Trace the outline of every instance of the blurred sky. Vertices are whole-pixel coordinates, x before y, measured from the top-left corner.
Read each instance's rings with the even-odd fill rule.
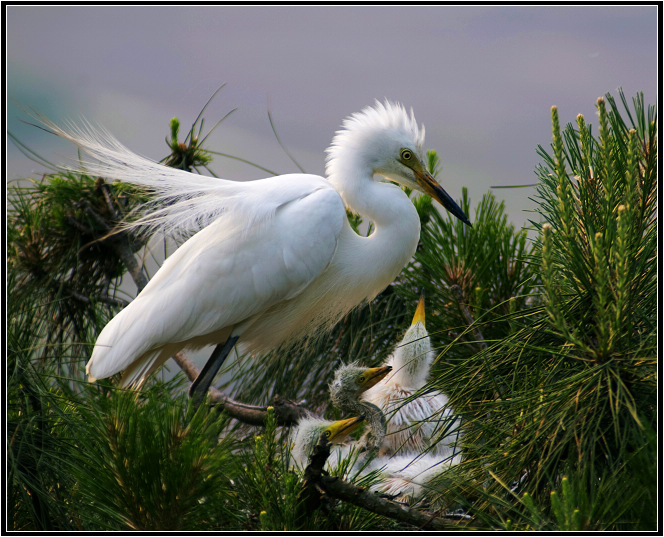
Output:
[[[583,113],[596,129],[595,98],[622,86],[628,98],[643,90],[647,105],[658,102],[658,6],[298,6],[6,6],[7,89],[9,98],[59,121],[84,117],[106,127],[130,148],[156,160],[165,157],[169,118],[178,116],[185,130],[217,87],[228,83],[205,113],[209,127],[233,107],[240,108],[208,139],[208,148],[245,158],[281,173],[298,171],[274,139],[267,117],[268,103],[283,143],[309,173],[324,173],[324,151],[344,117],[379,99],[397,100],[414,109],[417,120],[426,126],[426,147],[438,150],[444,168],[438,180],[457,200],[466,185],[475,204],[490,186],[534,183],[538,143],[548,147],[551,139],[550,107],[557,104],[563,125]],[[9,100],[6,127],[41,155],[61,164],[77,154],[71,146],[19,121],[25,117]],[[510,220],[521,227],[532,215],[534,189],[494,190],[498,199],[505,199]],[[6,167],[9,179],[39,174],[42,170],[8,143]],[[265,172],[219,157],[212,165],[217,175],[231,179],[260,178]]]

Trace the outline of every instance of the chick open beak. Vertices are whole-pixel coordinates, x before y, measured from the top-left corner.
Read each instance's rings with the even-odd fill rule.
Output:
[[[437,201],[451,213],[467,225],[472,227],[472,225],[463,211],[447,192],[442,188],[429,172],[423,169],[419,170],[413,170],[417,179],[418,184],[422,189],[425,192]]]
[[[382,367],[368,368],[364,373],[365,379],[361,386],[364,391],[368,390],[382,380],[387,374],[391,372],[393,366],[380,366]]]
[[[345,437],[351,433],[361,424],[364,419],[364,416],[360,416],[333,422],[328,428],[330,435],[326,438],[330,442],[341,442]]]

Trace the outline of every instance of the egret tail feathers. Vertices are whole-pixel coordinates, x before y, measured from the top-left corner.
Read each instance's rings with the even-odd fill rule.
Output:
[[[164,349],[145,355],[138,360],[134,361],[130,366],[126,368],[120,381],[120,386],[126,388],[140,389],[144,384],[148,377],[164,363],[173,354]]]
[[[140,208],[141,217],[126,226],[132,228],[144,227],[149,233],[159,230],[168,233],[190,233],[198,231],[216,219],[236,202],[232,200],[243,191],[243,183],[204,176],[160,164],[131,151],[106,130],[89,122],[71,123],[59,126],[42,116],[37,116],[47,130],[73,143],[93,159],[80,162],[78,171],[143,187],[150,191],[153,200]]]

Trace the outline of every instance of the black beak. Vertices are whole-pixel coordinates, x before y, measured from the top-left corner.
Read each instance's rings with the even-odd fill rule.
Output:
[[[435,199],[452,214],[462,221],[465,224],[472,227],[472,225],[463,211],[459,206],[428,172],[424,171],[420,172],[415,171],[416,176],[424,191]]]

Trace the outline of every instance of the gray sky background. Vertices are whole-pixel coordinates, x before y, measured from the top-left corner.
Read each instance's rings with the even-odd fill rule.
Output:
[[[297,171],[274,138],[267,117],[268,102],[281,139],[309,173],[324,173],[324,151],[344,117],[379,99],[397,100],[414,109],[417,120],[426,126],[426,147],[438,150],[444,168],[439,180],[452,196],[459,199],[462,186],[468,186],[474,205],[491,186],[534,183],[537,143],[548,147],[551,139],[550,107],[557,104],[563,125],[583,113],[596,130],[595,98],[622,86],[629,99],[638,91],[644,91],[646,103],[658,102],[657,6],[388,6],[149,6],[145,7],[7,6],[7,96],[58,121],[85,117],[106,127],[130,148],[156,160],[165,157],[169,118],[179,116],[184,131],[219,84],[228,83],[205,113],[209,127],[234,106],[239,109],[208,140],[208,148],[245,158],[281,173]],[[74,148],[18,121],[25,116],[9,101],[6,127],[32,148],[56,163],[76,156]],[[505,199],[510,220],[520,227],[532,216],[534,189],[494,190],[498,199]],[[40,174],[40,168],[24,157],[9,142],[6,165],[8,179]],[[231,179],[253,179],[266,175],[258,170],[220,157],[212,164],[217,175]]]

